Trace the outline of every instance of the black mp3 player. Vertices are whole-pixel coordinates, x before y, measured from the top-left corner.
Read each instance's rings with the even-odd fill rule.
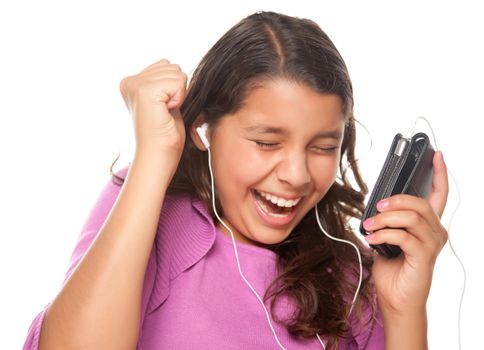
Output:
[[[434,150],[431,144],[428,137],[425,133],[417,133],[410,139],[404,138],[401,134],[397,134],[394,138],[382,169],[371,194],[361,221],[359,229],[360,233],[365,236],[367,233],[363,227],[363,222],[368,218],[377,214],[376,204],[382,199],[387,198],[393,195],[403,193],[425,198],[428,196],[432,187],[433,163]],[[390,258],[397,257],[401,252],[400,247],[389,244],[380,244],[378,245],[369,245],[373,248],[380,254]]]

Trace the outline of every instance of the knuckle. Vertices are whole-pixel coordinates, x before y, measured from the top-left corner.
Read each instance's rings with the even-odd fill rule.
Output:
[[[437,231],[432,231],[431,237],[428,241],[427,245],[429,249],[429,251],[433,253],[436,257],[437,256],[444,246],[446,244],[448,237],[447,230],[443,229],[436,232]]]
[[[129,91],[130,89],[133,93],[137,93],[141,92],[146,91],[148,86],[147,81],[139,78],[135,79],[134,79],[130,82]]]
[[[122,96],[126,98],[129,94],[130,95],[134,88],[135,90],[136,88],[136,76],[127,76],[120,81],[119,88],[122,95]]]
[[[393,204],[397,206],[401,206],[404,202],[404,195],[400,194],[393,196],[393,198],[391,200]]]
[[[442,246],[445,245],[449,238],[449,236],[448,231],[443,228],[442,229],[442,236],[441,234],[442,240]]]
[[[410,234],[408,232],[404,231],[403,231],[401,235],[401,242],[404,246],[405,245],[410,242],[412,238]]]
[[[186,90],[186,82],[183,80],[178,80],[176,86],[177,84],[177,89],[181,92],[185,92]]]
[[[412,225],[416,225],[420,223],[421,217],[415,212],[411,211],[410,213],[409,211],[409,221]]]
[[[126,77],[122,79],[119,84],[119,89],[123,94],[126,89],[126,88],[128,81],[129,77]]]
[[[136,93],[141,96],[146,95],[153,90],[152,84],[146,82],[144,83],[137,83],[135,89]]]
[[[427,200],[423,200],[422,209],[424,213],[428,215],[433,214],[434,214],[434,211],[431,206],[429,201]]]

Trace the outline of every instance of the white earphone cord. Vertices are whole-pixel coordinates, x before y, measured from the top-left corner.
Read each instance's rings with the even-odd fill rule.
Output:
[[[228,230],[231,235],[233,245],[239,273],[244,281],[254,294],[262,306],[264,310],[267,320],[277,344],[281,349],[286,350],[279,340],[271,322],[269,314],[261,298],[245,277],[242,272],[239,259],[234,236],[232,231],[221,219],[216,209],[215,200],[215,189],[213,172],[211,164],[211,154],[208,140],[206,144],[208,152],[208,162],[211,179],[212,205],[215,214],[219,222]],[[450,217],[448,225],[448,239],[449,245],[454,255],[458,261],[463,271],[463,287],[459,305],[458,318],[458,333],[459,349],[461,349],[461,312],[466,286],[466,270],[461,260],[457,254],[452,244],[450,237],[450,231],[452,222],[455,214],[460,204],[460,192],[456,180],[448,168],[448,172],[455,186],[457,195],[457,204]],[[363,276],[361,255],[356,245],[352,242],[329,235],[323,227],[320,220],[317,203],[315,209],[316,220],[321,231],[329,238],[336,241],[349,244],[356,250],[359,262],[360,273],[358,285],[354,295],[351,307],[347,316],[351,314],[361,286]],[[424,117],[420,116],[415,121],[411,135],[415,132],[417,122],[421,119],[425,121],[430,128],[434,142],[435,150],[438,150],[436,138],[430,122]],[[323,349],[326,348],[319,334],[315,334]]]
[[[271,322],[269,314],[261,298],[252,286],[248,281],[242,272],[239,259],[235,241],[234,235],[232,231],[223,221],[220,217],[216,209],[215,200],[215,192],[214,179],[213,172],[211,164],[211,155],[210,148],[207,148],[208,152],[208,162],[211,179],[212,204],[214,212],[219,222],[228,230],[231,235],[233,245],[239,273],[244,281],[256,297],[261,304],[263,308],[268,322],[275,339],[280,348],[286,350],[280,342],[275,331]]]
[[[355,301],[356,301],[362,282],[363,272],[361,254],[359,250],[356,245],[352,242],[347,240],[342,239],[329,235],[322,225],[318,214],[318,208],[316,203],[315,208],[315,213],[317,222],[320,229],[327,237],[333,240],[340,242],[349,244],[354,248],[357,253],[359,264],[359,280],[358,285],[353,298],[351,307],[349,311],[348,316],[350,315],[353,309]]]
[[[220,223],[228,230],[231,235],[233,245],[239,273],[244,281],[259,301],[263,308],[268,322],[275,339],[280,348],[285,350],[284,346],[280,342],[271,322],[269,314],[261,298],[246,278],[242,272],[239,259],[234,236],[232,231],[228,225],[227,226],[220,217],[216,209],[215,200],[215,192],[214,177],[211,162],[211,156],[210,147],[207,147],[208,153],[208,162],[211,179],[212,204],[215,215]],[[328,234],[321,224],[318,212],[317,203],[315,206],[315,213],[317,222],[319,227],[324,234],[331,239],[340,242],[346,243],[352,245],[355,249],[357,253],[359,261],[360,273],[358,286],[355,293],[349,313],[350,314],[352,310],[362,282],[362,264],[361,255],[356,245],[352,242],[334,237]],[[323,349],[326,348],[319,334],[315,334]]]
[[[448,240],[449,246],[454,255],[459,263],[462,269],[463,273],[463,284],[462,291],[459,304],[458,315],[458,336],[459,350],[462,350],[461,343],[461,314],[462,306],[466,288],[466,280],[467,280],[465,267],[462,261],[456,252],[452,244],[450,236],[451,227],[455,214],[460,206],[461,198],[460,191],[457,183],[450,169],[446,169],[451,178],[455,186],[457,197],[457,203],[455,207],[450,216],[448,224]],[[418,121],[421,120],[425,121],[431,131],[434,144],[435,150],[439,150],[437,144],[436,136],[430,123],[424,116],[420,116],[414,121],[413,129],[411,135],[413,136],[415,132],[416,126]]]

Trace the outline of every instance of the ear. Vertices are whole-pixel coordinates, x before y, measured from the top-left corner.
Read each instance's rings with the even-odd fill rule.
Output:
[[[205,121],[203,114],[200,114],[195,120],[191,126],[190,129],[190,136],[193,142],[197,148],[201,151],[206,151],[207,149],[201,140],[200,137],[196,131],[196,128],[200,127]]]

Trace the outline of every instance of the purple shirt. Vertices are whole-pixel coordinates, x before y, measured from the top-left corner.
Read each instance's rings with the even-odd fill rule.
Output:
[[[149,260],[144,281],[138,350],[165,349],[279,349],[270,329],[263,309],[256,297],[242,279],[238,271],[231,238],[217,229],[203,202],[185,197],[166,196],[161,212],[157,234]],[[237,249],[242,271],[257,292],[262,297],[267,286],[275,278],[277,257],[272,251],[266,249],[237,242]],[[108,215],[120,191],[120,187],[109,181],[98,199],[81,231],[65,280],[69,277],[95,237]],[[362,322],[371,321],[365,328],[353,316],[350,338],[341,341],[340,349],[384,349],[384,335],[379,314],[372,320],[369,307],[364,310]],[[316,337],[306,340],[299,340],[291,336],[282,325],[271,321],[282,345],[287,349],[322,349]],[[38,349],[40,329],[47,306],[32,322],[23,350]],[[294,306],[287,300],[282,298],[277,304],[275,311],[278,316],[289,315]],[[126,167],[117,174],[124,177],[128,171]],[[269,300],[265,306],[270,311]]]

